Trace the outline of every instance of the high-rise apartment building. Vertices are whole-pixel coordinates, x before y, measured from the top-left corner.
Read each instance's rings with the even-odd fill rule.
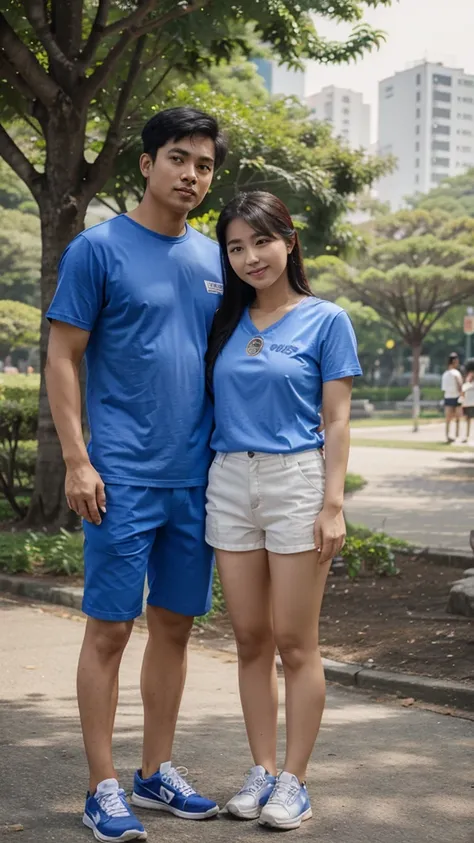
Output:
[[[258,72],[264,81],[266,88],[272,95],[289,96],[294,96],[303,101],[305,89],[305,71],[295,70],[279,64],[273,60],[261,58],[257,58],[253,60]]]
[[[377,186],[378,195],[381,201],[388,201],[393,209],[403,206],[405,197],[412,196],[418,192],[427,192],[446,178],[460,174],[474,165],[474,75],[468,75],[461,69],[449,68],[437,63],[422,62],[379,82],[379,107],[378,150],[381,155],[393,154],[397,160],[397,167],[393,173],[381,179]]]
[[[323,88],[319,93],[306,97],[306,103],[311,112],[312,117],[318,120],[327,122],[332,126],[333,134],[345,140],[352,149],[362,148],[368,149],[370,144],[370,106],[364,103],[362,94],[350,90],[331,86]]]

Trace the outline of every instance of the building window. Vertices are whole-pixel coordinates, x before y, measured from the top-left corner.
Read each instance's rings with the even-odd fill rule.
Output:
[[[450,135],[451,131],[451,127],[447,125],[435,124],[433,124],[432,128],[432,132],[433,134],[444,135]]]
[[[344,126],[349,126],[350,122],[348,119],[345,119],[342,121]]]
[[[432,173],[431,179],[434,184],[438,184],[444,180],[445,179],[449,177],[449,173]]]
[[[418,158],[416,159],[415,160],[415,168],[417,168],[417,170],[420,166],[420,159]]]
[[[349,103],[350,101],[350,97],[348,96],[343,96],[342,98],[342,102]]]
[[[420,143],[417,141],[415,144],[415,151],[418,152],[420,151]]]
[[[451,94],[448,92],[441,91],[435,90],[433,93],[433,100],[439,102],[451,102]]]
[[[420,125],[416,125],[415,130],[415,134],[418,135],[420,134]]]
[[[433,74],[433,85],[452,86],[452,77],[450,76],[439,74]]]
[[[459,80],[459,84],[468,87],[474,87],[474,80],[472,79],[460,78]]]
[[[438,118],[451,119],[451,110],[449,109],[436,107],[432,109],[432,117],[434,118]]]
[[[471,130],[462,130],[460,133],[461,135],[466,136],[472,137],[473,133]]]
[[[450,160],[449,158],[439,157],[435,157],[431,159],[434,166],[439,166],[449,168],[450,164]]]
[[[416,111],[416,119],[420,119],[421,115],[421,111],[420,108],[417,108]]]
[[[415,176],[415,184],[419,184],[419,176],[417,173]]]
[[[394,94],[393,90],[393,86],[387,86],[384,90],[384,95],[386,99],[393,97]]]
[[[418,104],[421,100],[421,92],[419,91],[417,91],[416,96],[416,101]]]
[[[437,140],[432,142],[431,147],[432,151],[442,151],[449,152],[450,150],[450,143],[447,141],[441,141]]]
[[[342,109],[342,113],[347,115],[350,114],[350,109],[346,107]]]
[[[419,73],[417,73],[416,78],[416,84],[419,85],[421,84],[421,74]]]

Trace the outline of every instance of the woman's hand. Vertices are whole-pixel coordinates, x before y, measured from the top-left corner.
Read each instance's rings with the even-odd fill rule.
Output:
[[[315,520],[314,531],[316,549],[319,555],[319,563],[323,564],[332,559],[339,553],[344,545],[346,536],[346,526],[342,509],[326,509],[324,507]]]

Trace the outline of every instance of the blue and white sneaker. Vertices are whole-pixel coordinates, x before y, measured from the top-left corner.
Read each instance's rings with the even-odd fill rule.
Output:
[[[135,774],[134,781],[134,788],[131,800],[134,805],[149,809],[166,811],[184,819],[200,820],[215,816],[220,810],[216,803],[201,796],[190,786],[180,774],[180,769],[184,776],[188,771],[184,768],[175,769],[170,762],[161,763],[159,771],[148,779],[142,779],[138,770]]]
[[[276,777],[269,774],[263,766],[259,765],[252,768],[241,790],[233,797],[228,802],[225,807],[228,812],[237,818],[246,820],[255,819],[259,817],[263,807],[267,802],[272,792],[276,782]]]
[[[259,819],[259,824],[281,830],[297,829],[302,822],[312,817],[312,811],[306,787],[295,775],[283,771],[277,778],[275,786],[265,806],[262,810]]]
[[[83,819],[83,823],[92,830],[95,838],[103,843],[121,843],[125,841],[138,840],[143,841],[147,839],[147,834],[142,824],[133,814],[126,800],[124,791],[120,789],[117,779],[106,779],[99,784],[94,795],[87,794]]]

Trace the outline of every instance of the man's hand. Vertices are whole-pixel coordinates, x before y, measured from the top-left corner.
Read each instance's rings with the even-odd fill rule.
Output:
[[[319,554],[319,563],[323,564],[332,559],[338,554],[344,545],[346,534],[346,527],[342,510],[325,510],[324,507],[315,520],[314,531],[316,549]]]
[[[65,488],[68,507],[89,522],[100,526],[102,521],[100,510],[106,511],[105,487],[101,478],[89,461],[74,465],[67,465]]]

